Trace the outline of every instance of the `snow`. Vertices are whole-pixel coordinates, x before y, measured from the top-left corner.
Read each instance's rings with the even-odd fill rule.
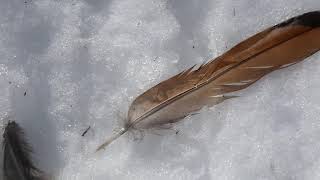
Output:
[[[174,131],[152,132],[145,132],[142,141],[133,140],[141,135],[137,132],[126,134],[102,152],[94,153],[95,149],[108,137],[123,124],[129,105],[134,98],[148,88],[196,63],[201,63],[216,57],[242,40],[266,28],[291,17],[308,11],[319,10],[320,1],[316,0],[201,0],[29,0],[0,0],[0,108],[1,128],[10,119],[16,120],[25,130],[29,140],[33,147],[36,164],[54,179],[65,180],[103,180],[107,179],[154,180],[160,179],[173,180],[207,180],[211,179],[224,180],[260,180],[297,179],[312,180],[320,178],[320,96],[319,91],[320,53],[316,54],[301,63],[268,75],[257,83],[239,93],[240,97],[225,102],[210,109],[203,109],[200,114],[187,118],[174,127],[180,131],[177,135]],[[85,136],[80,136],[88,127],[92,127]]]

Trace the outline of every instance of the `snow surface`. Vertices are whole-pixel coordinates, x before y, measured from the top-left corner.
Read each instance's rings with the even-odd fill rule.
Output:
[[[55,179],[64,180],[193,180],[302,180],[320,179],[320,52],[298,64],[271,74],[240,93],[240,97],[230,100],[211,109],[205,109],[198,115],[188,118],[175,126],[179,133],[171,132],[146,132],[143,139],[137,142],[133,139],[139,137],[139,133],[127,134],[108,147],[105,151],[94,153],[95,148],[113,133],[114,129],[120,128],[131,101],[143,91],[165,79],[194,64],[204,62],[219,55],[248,36],[295,15],[320,8],[320,0],[157,0],[0,0],[0,115],[2,128],[9,118],[16,120],[25,130],[29,140],[33,146],[37,165]],[[84,137],[80,136],[88,126],[92,127]]]

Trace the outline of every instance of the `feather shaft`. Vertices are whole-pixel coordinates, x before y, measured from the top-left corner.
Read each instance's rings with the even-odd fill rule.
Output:
[[[122,128],[120,131],[113,136],[111,137],[104,143],[97,148],[96,152],[99,151],[103,149],[115,140],[127,132],[129,128]]]

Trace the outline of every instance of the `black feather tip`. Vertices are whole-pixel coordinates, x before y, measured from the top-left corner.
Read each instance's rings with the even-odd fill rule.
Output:
[[[41,180],[40,176],[41,176],[42,172],[37,168],[35,166],[32,161],[32,148],[28,143],[25,138],[25,134],[23,130],[17,123],[13,121],[9,121],[5,128],[3,136],[3,147],[4,153],[3,164],[4,180]]]
[[[275,26],[275,28],[279,28],[284,27],[288,25],[296,25],[296,24],[304,26],[308,26],[313,28],[320,27],[320,11],[311,11],[313,12],[308,12],[304,14],[294,17],[280,24]]]

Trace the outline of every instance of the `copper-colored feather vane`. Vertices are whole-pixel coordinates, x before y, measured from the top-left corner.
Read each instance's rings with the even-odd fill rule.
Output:
[[[243,89],[251,85],[265,75],[275,70],[289,66],[299,62],[311,55],[317,52],[320,48],[320,11],[314,11],[290,19],[284,22],[267,29],[255,35],[240,43],[219,57],[206,63],[195,69],[194,66],[162,82],[143,93],[134,100],[129,109],[128,116],[128,124],[119,133],[112,137],[99,147],[98,150],[102,149],[131,128],[145,129],[176,122],[187,116],[191,113],[199,110],[205,106],[211,106],[220,103],[229,98],[225,94]]]

